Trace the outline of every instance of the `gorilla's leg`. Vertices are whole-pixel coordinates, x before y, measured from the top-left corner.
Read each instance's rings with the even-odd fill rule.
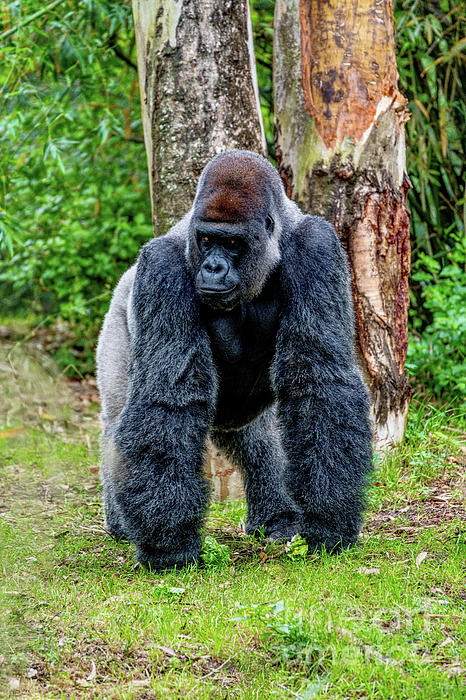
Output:
[[[103,481],[106,516],[110,529],[123,534],[135,544],[138,561],[154,570],[163,570],[196,562],[200,555],[200,529],[208,501],[208,491],[203,471],[205,444],[215,408],[216,376],[208,335],[200,323],[198,304],[185,261],[184,249],[169,239],[160,238],[143,249],[136,267],[124,275],[116,290],[102,330],[97,353],[99,387],[102,398],[102,411],[108,455],[103,464]]]
[[[203,458],[204,440],[198,421],[200,407],[171,409],[151,406],[150,413],[129,403],[122,415],[106,425],[102,439],[102,466],[101,470],[106,528],[114,537],[130,539],[136,546],[136,557],[139,562],[155,571],[159,571],[196,562],[199,558],[201,545],[199,532],[208,497],[207,489],[203,474]],[[125,448],[130,444],[134,458],[130,460],[122,454],[119,444]]]
[[[265,535],[274,540],[288,540],[300,530],[299,509],[288,494],[283,479],[286,461],[281,442],[274,409],[269,409],[252,423],[241,430],[225,431],[213,430],[210,436],[215,445],[240,468],[243,475],[248,508],[246,530],[249,535],[263,527]]]
[[[282,431],[282,441],[288,460],[286,482],[291,493],[301,507],[304,515],[303,533],[311,550],[323,546],[330,551],[357,542],[365,504],[365,492],[372,454],[368,393],[357,365],[353,344],[354,322],[349,276],[346,257],[333,227],[318,217],[305,217],[294,231],[282,260],[283,305],[272,372],[274,386],[278,399],[278,418]]]
[[[104,515],[106,531],[116,539],[123,539],[127,538],[125,533],[123,515],[119,506],[115,492],[114,487],[115,474],[119,473],[123,467],[123,461],[116,448],[113,441],[109,436],[110,430],[108,426],[101,438],[101,477],[103,496]]]

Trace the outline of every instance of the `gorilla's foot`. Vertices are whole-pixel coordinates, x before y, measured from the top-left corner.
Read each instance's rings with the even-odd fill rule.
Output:
[[[246,530],[247,534],[252,535],[256,533],[263,533],[266,539],[272,542],[286,542],[292,539],[293,536],[301,532],[301,524],[296,516],[291,516],[288,518],[276,519],[261,526],[247,524]]]
[[[154,547],[149,549],[143,548],[137,548],[136,561],[149,570],[156,573],[175,568],[180,569],[192,564],[197,564],[200,559],[200,543],[197,542],[188,547],[177,547],[175,544],[172,549],[158,548]]]
[[[321,532],[322,528],[315,529],[304,526],[301,535],[305,538],[308,545],[308,552],[311,554],[324,550],[328,553],[335,554],[340,554],[345,550],[357,544],[359,532],[348,536],[348,533],[339,533],[331,531]]]
[[[283,542],[287,542],[291,540],[296,534],[300,533],[300,526],[298,522],[294,524],[278,524],[273,527],[266,530],[266,536],[269,541],[278,543]]]

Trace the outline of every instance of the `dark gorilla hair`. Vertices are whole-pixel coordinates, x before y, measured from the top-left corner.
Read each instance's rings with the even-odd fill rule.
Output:
[[[246,151],[231,151],[215,157],[202,173],[192,210],[162,238],[151,240],[142,250],[136,265],[121,277],[104,322],[97,351],[98,381],[102,399],[102,477],[106,526],[113,535],[133,541],[139,562],[157,571],[198,561],[200,554],[200,530],[208,502],[208,491],[202,469],[207,438],[240,467],[244,478],[248,508],[247,533],[262,529],[269,538],[287,540],[298,532],[305,536],[311,551],[323,547],[336,552],[356,542],[361,525],[367,476],[371,467],[371,435],[368,397],[353,350],[354,323],[347,263],[333,227],[322,218],[304,215],[286,196],[278,172],[262,157]]]

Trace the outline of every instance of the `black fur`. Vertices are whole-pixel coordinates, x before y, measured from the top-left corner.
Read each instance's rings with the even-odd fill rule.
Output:
[[[199,531],[209,498],[203,474],[203,456],[208,435],[243,471],[248,505],[247,532],[262,528],[271,539],[288,539],[299,530],[313,549],[324,545],[329,549],[343,548],[357,541],[364,505],[365,481],[371,465],[371,432],[368,417],[368,397],[358,369],[353,348],[353,317],[347,263],[333,228],[321,218],[303,215],[286,196],[276,171],[261,156],[235,150],[213,159],[202,175],[193,210],[164,237],[145,245],[135,268],[122,277],[100,336],[98,352],[98,378],[103,404],[104,435],[102,472],[107,528],[135,543],[139,562],[158,570],[197,561],[200,553]],[[213,261],[205,275],[198,274],[207,255],[198,237],[217,235]],[[222,236],[240,242],[241,256],[222,249]],[[219,274],[213,273],[220,255]]]

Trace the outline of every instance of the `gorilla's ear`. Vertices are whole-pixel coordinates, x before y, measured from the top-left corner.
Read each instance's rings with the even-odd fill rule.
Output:
[[[265,221],[265,227],[267,231],[270,235],[273,233],[275,224],[274,219],[269,215],[267,215]]]

